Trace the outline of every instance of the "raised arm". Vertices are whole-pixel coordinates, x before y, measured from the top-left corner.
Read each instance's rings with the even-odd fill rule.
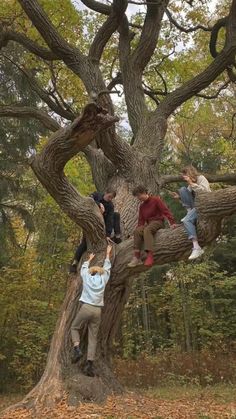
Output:
[[[85,280],[89,272],[89,265],[92,260],[95,256],[95,254],[91,253],[91,255],[90,253],[87,261],[86,261],[82,264],[80,274],[83,280]]]
[[[197,183],[192,182],[190,185],[190,187],[193,189],[191,190],[197,191],[210,192],[210,186],[208,180],[204,177],[206,176],[200,175],[199,178],[199,182]]]
[[[105,260],[103,266],[105,272],[102,276],[106,284],[108,282],[110,275],[111,265],[110,258],[112,250],[112,245],[108,245],[107,247]]]
[[[89,196],[94,199],[95,202],[99,205],[100,205],[100,201],[101,195],[100,193],[95,191],[96,192],[94,192]]]

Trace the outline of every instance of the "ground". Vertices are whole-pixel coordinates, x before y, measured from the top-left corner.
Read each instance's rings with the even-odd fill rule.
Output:
[[[236,419],[236,386],[225,385],[221,385],[204,387],[190,385],[186,386],[181,386],[161,387],[149,390],[145,390],[137,392],[128,391],[122,396],[114,396],[107,399],[106,403],[99,405],[92,403],[84,403],[77,407],[68,407],[65,401],[61,403],[54,409],[46,409],[39,415],[23,409],[1,416],[2,419],[60,419],[85,419],[90,418],[101,419],[131,419],[135,418],[176,419],[224,419],[222,418]],[[14,397],[4,396],[0,397],[0,409],[14,402]],[[16,395],[15,401],[19,400],[20,396]]]

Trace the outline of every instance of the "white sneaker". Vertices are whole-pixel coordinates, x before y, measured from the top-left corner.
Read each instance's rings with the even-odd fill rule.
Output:
[[[137,258],[138,257],[134,256],[127,266],[130,267],[135,267],[142,264],[142,263],[141,259]]]
[[[204,250],[201,248],[197,249],[193,249],[191,255],[189,256],[189,260],[194,260],[198,258],[199,257],[204,254]]]

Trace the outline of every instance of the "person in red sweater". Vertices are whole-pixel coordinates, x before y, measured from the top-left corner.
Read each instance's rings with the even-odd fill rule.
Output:
[[[146,259],[144,263],[145,266],[150,267],[153,265],[154,261],[153,253],[154,249],[154,235],[159,229],[164,228],[164,219],[167,219],[170,225],[175,226],[175,221],[173,216],[170,211],[166,205],[159,196],[151,196],[148,192],[147,188],[141,185],[133,189],[133,194],[141,203],[139,210],[138,225],[134,232],[134,255],[131,261],[128,265],[130,267],[134,267],[142,263],[140,256],[143,242],[144,242],[144,248],[147,253]]]

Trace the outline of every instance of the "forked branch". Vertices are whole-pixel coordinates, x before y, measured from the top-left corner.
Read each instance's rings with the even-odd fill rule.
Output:
[[[69,160],[80,151],[81,151],[94,139],[95,135],[113,125],[118,119],[117,117],[108,115],[104,109],[100,108],[94,104],[88,104],[85,108],[81,116],[75,119],[70,127],[55,132],[43,149],[40,154],[31,159],[30,163],[33,170],[39,180],[59,205],[64,212],[77,224],[82,227],[94,245],[99,243],[105,236],[103,219],[97,207],[94,203],[92,199],[82,197],[72,185],[68,181],[64,173],[64,167]]]

